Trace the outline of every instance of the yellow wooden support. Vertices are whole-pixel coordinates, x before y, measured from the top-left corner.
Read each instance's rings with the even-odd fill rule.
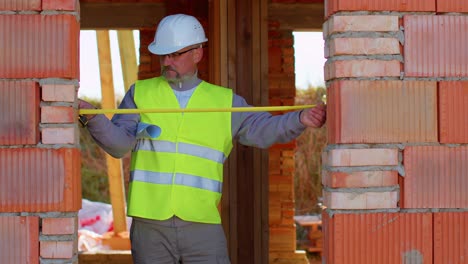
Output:
[[[123,181],[123,175],[122,162],[120,159],[116,159],[107,154],[106,155],[107,168],[109,183],[109,188],[111,200],[114,223],[114,234],[118,234],[127,230],[125,207],[126,209],[125,195]],[[100,77],[101,81],[102,99],[102,108],[115,108],[116,106],[113,83],[112,64],[111,59],[109,34],[108,30],[96,30],[97,37]],[[111,118],[112,114],[107,114],[107,118]]]
[[[134,84],[137,79],[137,75],[138,71],[137,66],[134,40],[133,34],[132,30],[118,30],[117,32],[121,63],[124,83],[125,92],[127,92],[130,87],[130,85]]]

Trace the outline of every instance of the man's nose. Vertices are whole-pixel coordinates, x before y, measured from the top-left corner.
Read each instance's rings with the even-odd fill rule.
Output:
[[[160,58],[161,63],[163,66],[167,66],[171,65],[172,61],[172,57],[171,59],[170,56],[165,55],[161,55]]]

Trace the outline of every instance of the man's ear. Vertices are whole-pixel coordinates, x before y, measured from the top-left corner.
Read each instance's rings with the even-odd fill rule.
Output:
[[[195,63],[199,63],[201,60],[203,56],[203,48],[201,47],[199,48],[194,50],[193,54],[193,58]]]

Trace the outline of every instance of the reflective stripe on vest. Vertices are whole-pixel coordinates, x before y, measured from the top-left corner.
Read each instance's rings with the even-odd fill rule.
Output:
[[[184,154],[195,156],[213,161],[219,163],[223,163],[227,158],[223,152],[213,149],[207,147],[201,146],[185,143],[180,142],[177,147],[175,142],[156,140],[147,139],[143,139],[138,141],[137,149],[142,150],[157,152],[179,153]]]
[[[166,173],[154,172],[139,170],[135,170],[130,173],[130,181],[137,181],[149,183],[160,184],[174,184],[198,188],[214,192],[222,193],[222,182],[201,177],[193,175],[178,173],[174,174],[170,173]]]

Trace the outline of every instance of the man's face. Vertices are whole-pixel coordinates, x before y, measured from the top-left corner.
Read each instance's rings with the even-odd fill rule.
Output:
[[[177,82],[182,81],[186,77],[192,76],[196,72],[197,64],[201,60],[202,50],[199,45],[195,47],[187,47],[173,53],[165,55],[159,55],[160,62],[161,68],[161,74],[170,82]]]

